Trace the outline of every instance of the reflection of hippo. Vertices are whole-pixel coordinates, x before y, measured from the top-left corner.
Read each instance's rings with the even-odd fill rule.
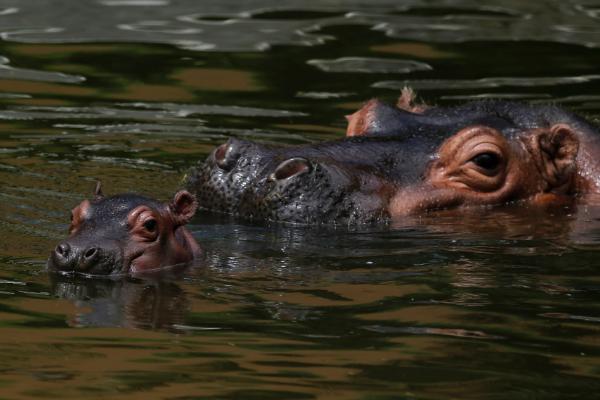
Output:
[[[357,136],[320,144],[289,147],[274,147],[233,139],[220,146],[186,178],[185,187],[197,194],[201,206],[217,211],[235,214],[252,219],[266,219],[302,223],[360,223],[386,220],[390,218],[432,210],[477,205],[496,205],[519,200],[532,205],[562,204],[578,195],[600,192],[600,136],[595,128],[582,118],[554,106],[536,106],[504,101],[480,101],[449,108],[425,108],[411,105],[405,98],[400,107],[391,107],[373,100],[349,118],[348,136]]]
[[[85,200],[72,211],[72,220],[69,230],[70,236],[55,248],[48,261],[48,268],[65,271],[73,271],[94,274],[141,273],[161,267],[189,262],[201,253],[200,248],[191,234],[184,226],[195,213],[197,205],[195,197],[185,191],[179,191],[168,205],[145,197],[132,194],[126,194],[104,197],[98,184],[93,201]]]
[[[56,297],[68,299],[76,303],[77,307],[77,316],[68,322],[74,326],[132,327],[156,330],[161,329],[174,330],[176,326],[184,324],[185,316],[189,308],[189,301],[185,292],[176,282],[166,279],[153,279],[149,280],[141,279],[80,279],[71,276],[67,277],[57,274],[51,274],[52,292]]]

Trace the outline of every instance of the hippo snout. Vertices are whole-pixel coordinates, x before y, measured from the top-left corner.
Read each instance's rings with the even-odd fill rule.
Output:
[[[57,246],[52,252],[49,261],[49,265],[55,269],[65,271],[91,272],[107,262],[108,259],[113,260],[108,251],[97,246],[81,246],[65,241]]]

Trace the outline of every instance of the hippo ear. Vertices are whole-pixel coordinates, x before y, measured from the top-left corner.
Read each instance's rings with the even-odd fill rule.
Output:
[[[421,114],[429,108],[425,103],[417,103],[417,95],[411,87],[406,86],[401,89],[401,94],[396,104],[397,108],[413,113],[417,113]]]
[[[556,124],[549,128],[539,131],[535,140],[537,144],[537,160],[541,173],[546,180],[550,190],[558,189],[565,185],[571,183],[573,177],[576,172],[576,162],[579,146],[579,140],[577,134],[569,125],[563,124]]]
[[[180,190],[182,191],[177,192],[169,205],[169,210],[176,225],[178,226],[185,225],[194,215],[196,211],[198,206],[196,198],[192,194],[184,190]]]
[[[103,198],[104,196],[103,192],[102,191],[102,184],[100,180],[99,179],[96,183],[95,189],[94,190],[94,194],[95,200],[99,200]]]

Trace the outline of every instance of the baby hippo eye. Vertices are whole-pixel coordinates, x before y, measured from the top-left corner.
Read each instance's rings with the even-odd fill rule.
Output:
[[[146,221],[145,221],[143,225],[146,230],[150,232],[154,232],[157,226],[157,223],[155,219],[150,219]]]
[[[477,155],[470,160],[479,167],[488,171],[492,171],[498,167],[500,163],[500,159],[498,155],[494,153],[490,152],[486,152]]]

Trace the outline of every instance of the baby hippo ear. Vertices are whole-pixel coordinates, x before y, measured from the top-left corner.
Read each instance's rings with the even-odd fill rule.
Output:
[[[102,184],[100,180],[99,179],[96,183],[96,185],[94,191],[94,196],[95,200],[99,200],[103,198],[104,196],[103,192],[102,191]]]
[[[563,124],[556,124],[549,128],[539,132],[537,136],[538,152],[538,162],[540,165],[540,170],[547,182],[550,189],[558,189],[566,185],[567,191],[569,185],[575,175],[577,166],[576,162],[579,146],[579,140],[576,132],[569,125]]]
[[[196,198],[192,194],[185,190],[181,190],[176,193],[173,199],[170,203],[168,207],[174,221],[177,226],[185,225],[194,215],[196,211],[198,206]]]

